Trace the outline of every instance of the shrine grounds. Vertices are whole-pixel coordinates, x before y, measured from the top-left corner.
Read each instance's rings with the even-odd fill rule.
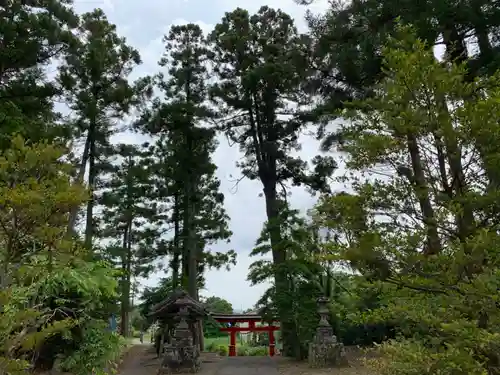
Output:
[[[346,350],[349,362],[349,366],[339,368],[311,369],[306,361],[300,362],[279,356],[271,358],[266,355],[228,357],[222,356],[217,353],[205,351],[202,355],[203,364],[198,375],[373,375],[364,365],[363,360],[366,354],[356,347],[347,347]],[[119,369],[118,375],[156,375],[161,361],[156,358],[152,345],[146,341],[143,345],[137,344],[132,346],[125,357],[123,362]],[[224,337],[206,339],[206,345],[228,345],[228,339]]]

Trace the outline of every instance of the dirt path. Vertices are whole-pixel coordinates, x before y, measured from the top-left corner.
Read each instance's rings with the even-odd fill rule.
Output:
[[[154,366],[156,361],[156,355],[150,344],[145,344],[135,343],[127,352],[122,363],[119,368],[119,375],[150,375],[156,374],[158,367]]]
[[[140,344],[138,345],[134,345],[128,352],[122,364],[119,369],[118,375],[156,375],[160,366],[161,360],[157,358],[154,348],[151,344]],[[211,353],[202,353],[202,357],[203,363],[201,371],[197,374],[202,375],[215,375],[220,363],[221,358]]]
[[[218,370],[217,369],[216,375],[279,375],[277,363],[276,361],[269,357],[227,357],[222,361]]]
[[[277,362],[268,357],[220,357],[212,353],[202,353],[202,359],[203,363],[198,375],[279,375]],[[156,375],[160,365],[160,360],[156,358],[156,354],[150,344],[139,345],[131,347],[119,369],[119,375]]]
[[[285,358],[277,357],[273,358],[267,357],[220,357],[213,353],[202,353],[202,367],[197,375],[371,375],[371,373],[359,360],[360,354],[353,356],[359,358],[349,358],[350,365],[342,368],[326,369],[311,369],[306,362],[296,362]],[[151,344],[139,344],[132,347],[127,354],[118,372],[119,375],[156,375],[160,365],[160,359],[156,358],[156,354]]]

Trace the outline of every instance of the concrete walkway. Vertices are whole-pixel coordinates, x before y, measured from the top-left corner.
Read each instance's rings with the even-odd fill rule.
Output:
[[[222,359],[216,372],[216,375],[279,375],[276,361],[274,361],[269,357],[243,357],[229,357]]]

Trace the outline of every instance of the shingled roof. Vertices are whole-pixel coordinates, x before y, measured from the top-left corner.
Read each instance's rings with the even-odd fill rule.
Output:
[[[195,315],[202,316],[210,315],[209,313],[205,308],[203,304],[193,299],[185,290],[179,289],[170,294],[168,297],[161,302],[153,306],[149,315],[150,316],[160,318],[164,316],[177,313],[181,307],[187,307],[190,312]]]

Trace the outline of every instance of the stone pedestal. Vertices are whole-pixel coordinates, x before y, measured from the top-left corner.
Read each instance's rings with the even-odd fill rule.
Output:
[[[309,345],[309,352],[308,359],[310,367],[321,368],[346,365],[347,363],[343,344],[337,341],[337,338],[334,334],[333,329],[328,322],[327,318],[329,313],[328,304],[329,300],[326,298],[320,298],[317,300],[318,306],[318,312],[320,316],[320,321],[317,328],[315,338]]]
[[[187,309],[183,308],[180,313],[180,321],[176,327],[172,343],[166,346],[164,350],[164,355],[161,366],[158,372],[158,375],[163,375],[190,372],[194,373],[199,370],[201,364],[199,346],[194,343],[192,332],[187,321],[188,317]]]

